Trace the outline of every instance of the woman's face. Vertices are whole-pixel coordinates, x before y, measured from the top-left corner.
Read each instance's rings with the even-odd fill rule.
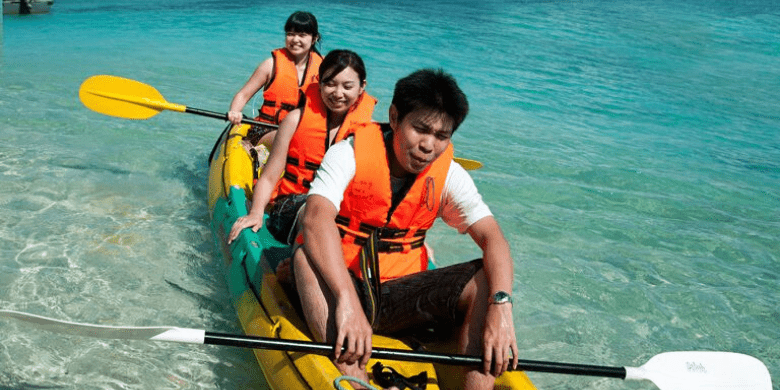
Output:
[[[320,89],[322,100],[330,112],[336,114],[344,114],[348,112],[350,108],[358,99],[364,90],[365,84],[361,81],[357,72],[349,66],[329,80],[320,84]]]
[[[295,56],[304,56],[308,54],[312,48],[313,44],[315,43],[312,35],[308,33],[305,33],[289,31],[290,32],[286,32],[285,47]]]

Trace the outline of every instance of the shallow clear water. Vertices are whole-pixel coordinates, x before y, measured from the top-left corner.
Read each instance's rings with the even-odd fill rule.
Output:
[[[80,82],[94,74],[113,74],[152,84],[171,102],[222,112],[257,64],[283,43],[282,23],[293,10],[306,8],[318,17],[324,37],[322,51],[347,47],[360,53],[368,67],[368,91],[381,100],[374,119],[385,120],[394,81],[419,67],[441,67],[454,74],[471,100],[472,112],[455,136],[456,154],[486,164],[472,175],[502,226],[516,260],[515,321],[522,358],[636,367],[657,353],[679,349],[744,352],[765,362],[776,379],[780,373],[780,301],[777,289],[780,272],[780,120],[776,102],[780,79],[780,5],[772,1],[561,1],[472,2],[460,1],[302,2],[294,7],[247,1],[58,0],[49,15],[4,16],[0,70],[0,295],[0,307],[82,322],[112,325],[172,325],[238,333],[240,329],[223,280],[221,260],[210,236],[206,206],[207,155],[223,124],[216,120],[166,111],[144,122],[102,116],[83,107],[77,98]],[[160,343],[97,340],[51,334],[0,319],[0,388],[263,388],[262,379],[251,354],[240,349]],[[651,385],[604,379],[531,373],[539,389],[650,389]],[[468,238],[439,225],[429,239],[443,265],[480,255]]]

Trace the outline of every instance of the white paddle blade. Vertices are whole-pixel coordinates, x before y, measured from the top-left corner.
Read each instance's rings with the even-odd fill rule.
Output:
[[[639,368],[626,367],[626,380],[651,380],[660,390],[703,390],[707,389],[728,390],[772,390],[771,378],[767,368],[762,362],[755,358],[747,355],[727,352],[670,352],[657,355]]]
[[[0,310],[0,317],[5,317],[27,322],[39,329],[64,334],[106,339],[141,340],[167,341],[189,343],[204,344],[205,330],[171,327],[122,327],[85,324],[59,320],[27,313],[8,310]]]

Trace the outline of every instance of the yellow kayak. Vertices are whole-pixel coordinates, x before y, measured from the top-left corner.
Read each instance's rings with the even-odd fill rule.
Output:
[[[290,256],[290,248],[274,239],[264,228],[256,233],[246,228],[232,244],[227,245],[227,236],[234,221],[247,213],[247,200],[251,198],[253,181],[257,174],[249,154],[241,142],[250,129],[249,125],[229,126],[219,138],[210,158],[208,193],[208,204],[213,235],[224,256],[228,286],[242,326],[247,335],[293,340],[312,340],[304,321],[291,303],[273,272],[279,262]],[[256,349],[254,353],[261,369],[271,389],[335,389],[334,381],[342,375],[328,357],[309,353],[276,351]],[[372,367],[377,361],[406,377],[411,377],[426,371],[428,379],[426,389],[453,388],[445,380],[454,376],[445,372],[452,368],[427,363],[371,359],[367,367]],[[496,383],[495,389],[536,389],[523,371],[503,374]],[[400,340],[374,334],[373,345],[377,347],[411,350],[410,346]],[[351,388],[347,382],[340,382],[344,388]],[[372,385],[379,387],[373,380],[373,376],[369,373]]]

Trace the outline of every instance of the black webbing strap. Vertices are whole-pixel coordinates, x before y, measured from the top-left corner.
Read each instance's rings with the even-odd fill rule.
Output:
[[[286,103],[282,103],[280,107],[280,109],[288,111],[292,111],[298,107],[295,105],[290,104]],[[268,100],[264,101],[262,105],[268,107],[275,107],[276,105],[276,101],[266,101]]]
[[[297,175],[293,174],[288,171],[285,171],[283,175],[284,179],[294,183],[298,183],[298,179]],[[309,188],[311,187],[311,183],[309,180],[303,179],[301,185],[305,188]]]
[[[403,252],[408,244],[409,249],[416,249],[423,246],[427,231],[427,229],[418,229],[411,237],[417,237],[417,239],[409,242],[403,243],[389,241],[386,239],[397,239],[405,237],[408,233],[410,229],[399,229],[384,227],[380,228],[366,223],[361,223],[358,228],[360,232],[368,235],[375,234],[379,243],[375,245],[377,252],[388,253]],[[341,237],[344,237],[347,233],[346,227],[350,226],[350,218],[338,214],[335,220],[338,226]],[[355,236],[354,241],[355,245],[361,246],[365,245],[367,241],[367,237]]]
[[[310,161],[304,161],[304,168],[309,169],[307,170],[315,171],[319,169],[320,166],[321,165]],[[286,163],[293,166],[298,166],[299,162],[298,158],[289,156],[286,159]]]
[[[378,239],[375,231],[367,239],[365,245],[362,246],[360,252],[360,266],[363,278],[362,279],[367,295],[367,301],[369,312],[369,321],[372,326],[378,314],[380,303],[380,279],[378,261],[378,254],[377,247]]]
[[[273,116],[262,112],[261,109],[257,118],[261,120],[270,122],[271,123],[279,123],[279,114],[283,111],[289,112],[297,108],[295,105],[284,103],[282,103],[278,111]],[[276,101],[269,101],[265,100],[262,105],[268,107],[276,107]]]
[[[405,246],[408,245],[410,249],[416,249],[424,246],[425,237],[420,237],[419,239],[409,242],[405,244],[393,242],[383,240],[379,239],[376,247],[377,252],[382,253],[393,253],[402,252],[405,250]],[[361,246],[366,244],[367,238],[360,237],[356,236],[354,239],[354,243]]]
[[[257,120],[271,122],[271,123],[275,123],[277,119],[276,117],[262,112],[260,112],[256,118]]]

